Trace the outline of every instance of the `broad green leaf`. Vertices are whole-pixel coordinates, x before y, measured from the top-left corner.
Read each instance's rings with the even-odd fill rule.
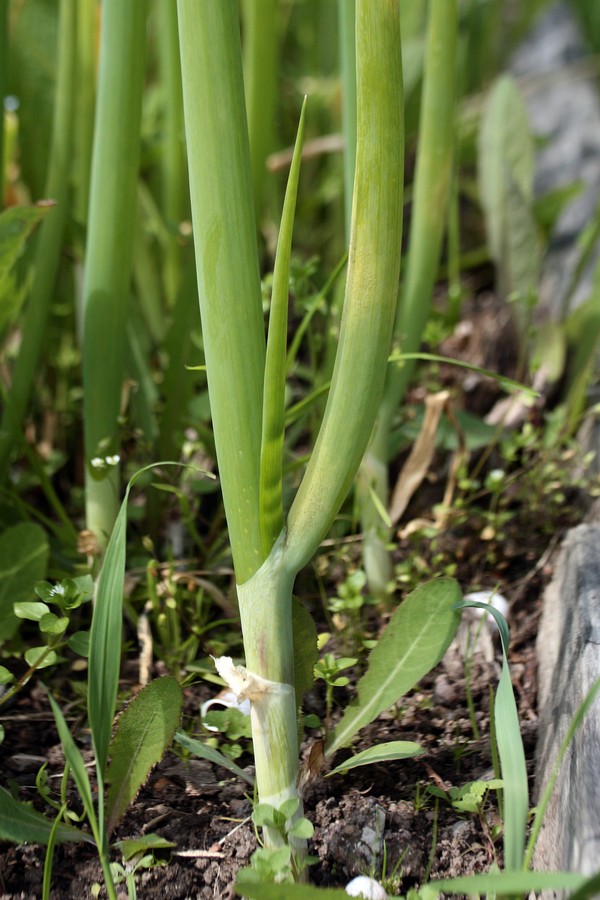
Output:
[[[252,788],[254,785],[254,778],[238,766],[230,759],[206,744],[191,738],[185,732],[179,731],[175,733],[175,741],[195,755],[208,760],[213,763],[228,770],[238,777],[243,778]]]
[[[6,667],[0,665],[0,685],[11,683],[15,678],[14,674],[9,671]]]
[[[438,663],[453,638],[459,619],[454,607],[460,599],[460,588],[453,579],[441,578],[422,585],[410,594],[395,611],[385,631],[370,655],[368,670],[358,683],[358,696],[346,710],[326,749],[326,756],[330,756],[342,747],[347,746],[358,731],[395,703]]]
[[[109,750],[111,760],[106,776],[108,787],[106,802],[107,832],[111,831],[120,820],[146,780],[152,767],[157,764],[172,741],[180,721],[183,702],[181,687],[175,678],[169,676],[157,679],[146,686],[131,702],[118,720],[116,731]]]
[[[19,844],[25,843],[48,844],[54,824],[53,820],[34,810],[30,804],[16,799],[6,790],[0,787],[0,839],[9,841]],[[62,842],[83,842],[94,843],[90,835],[71,826],[59,824],[57,830],[57,841]]]
[[[36,523],[21,523],[6,530],[0,537],[0,642],[12,637],[20,623],[13,610],[13,604],[26,601],[33,595],[35,583],[45,576],[49,550],[48,541],[44,530]]]
[[[83,657],[88,657],[89,653],[89,642],[90,638],[89,631],[79,631],[68,637],[67,644],[74,652]]]
[[[327,773],[328,776],[346,772],[350,769],[365,765],[413,757],[425,752],[418,743],[407,741],[395,741],[376,745],[351,757]]]
[[[40,629],[44,634],[48,634],[52,636],[58,636],[64,634],[69,623],[68,617],[59,617],[52,613],[47,613],[41,617],[39,624]]]
[[[124,860],[127,861],[147,851],[174,848],[176,844],[156,834],[149,834],[135,839],[128,839],[114,842],[114,846],[120,849]]]
[[[50,613],[48,606],[44,603],[32,601],[17,602],[13,606],[15,615],[19,618],[34,621],[41,621],[42,617]]]
[[[29,648],[24,655],[25,659],[29,666],[35,666],[40,669],[56,664],[59,658],[57,654],[54,650],[49,650],[48,646],[42,646],[40,647]]]

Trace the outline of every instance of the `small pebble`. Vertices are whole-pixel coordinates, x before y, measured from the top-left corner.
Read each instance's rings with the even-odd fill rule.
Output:
[[[388,895],[381,885],[375,879],[365,876],[358,876],[348,883],[345,890],[348,895],[354,897],[361,897],[365,900],[388,900]]]

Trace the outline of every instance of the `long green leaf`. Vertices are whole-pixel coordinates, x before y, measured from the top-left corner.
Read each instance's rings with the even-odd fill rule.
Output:
[[[199,3],[195,0],[178,0],[179,27],[186,137],[188,149],[191,200],[201,319],[212,420],[225,508],[237,579],[244,583],[263,563],[259,510],[259,484],[263,382],[265,358],[265,342],[241,57],[238,3],[234,0],[220,0],[216,3]]]
[[[140,125],[146,46],[146,0],[104,0],[102,7],[102,26],[97,99],[83,291],[83,374],[86,514],[87,526],[105,546],[119,510],[119,464],[97,470],[91,460],[119,454],[119,423],[126,334],[125,324],[129,297],[139,158]]]
[[[273,275],[273,284],[265,366],[260,467],[260,521],[263,551],[265,559],[283,528],[283,451],[285,423],[286,350],[289,297],[289,274],[293,228],[306,117],[306,97],[303,103],[283,207]]]
[[[98,772],[105,773],[116,703],[121,654],[123,589],[125,572],[127,505],[130,485],[128,485],[108,544],[98,582],[90,635],[88,693],[88,712]]]
[[[357,149],[348,273],[338,349],[324,418],[307,470],[287,519],[287,566],[296,571],[309,560],[329,528],[355,476],[370,437],[382,392],[394,321],[399,275],[403,204],[403,99],[399,4],[394,0],[358,0],[356,9],[357,107]]]
[[[106,782],[109,786],[106,801],[107,830],[109,834],[124,814],[146,780],[151,769],[161,758],[172,741],[180,720],[183,701],[181,687],[175,678],[165,677],[151,682],[135,697],[119,718],[115,735],[110,746],[111,761],[106,776]]]
[[[368,670],[358,683],[358,696],[346,710],[326,749],[326,757],[347,745],[360,729],[375,719],[380,713],[389,708],[421,679],[441,658],[453,638],[459,619],[454,609],[460,598],[460,588],[453,579],[441,578],[420,586],[407,597],[394,613],[385,631],[370,655]]]
[[[503,665],[495,700],[494,716],[498,749],[500,759],[504,797],[504,859],[506,871],[515,871],[523,867],[524,859],[525,833],[528,809],[528,782],[525,755],[520,730],[517,706],[512,687],[508,662],[509,634],[508,626],[502,614],[491,605],[474,601],[464,601],[459,604],[459,608],[475,607],[483,610],[492,615],[496,622],[500,633],[503,655]]]
[[[418,890],[421,900],[437,900],[442,892],[451,895],[462,894],[473,896],[478,895],[523,896],[532,891],[555,890],[576,890],[584,884],[585,878],[579,874],[559,872],[503,872],[499,873],[481,874],[429,882]]]
[[[56,722],[57,729],[65,757],[75,781],[79,795],[96,841],[100,850],[98,822],[94,805],[90,782],[83,758],[73,739],[60,709],[53,697],[49,694],[48,696]]]
[[[0,787],[0,839],[13,842],[18,844],[27,843],[48,844],[55,825],[55,821],[35,811],[29,803],[25,803],[14,798],[8,791]],[[94,843],[93,838],[87,833],[73,827],[59,823],[56,829],[56,839],[60,842],[81,842]]]
[[[327,773],[328,777],[334,774],[344,773],[350,769],[366,765],[408,758],[412,758],[425,752],[419,744],[409,741],[395,741],[376,745],[351,757]]]
[[[191,738],[185,732],[179,731],[175,733],[175,741],[198,757],[206,759],[215,764],[230,771],[238,777],[243,778],[252,788],[254,785],[254,778],[238,766],[230,759],[208,745]]]

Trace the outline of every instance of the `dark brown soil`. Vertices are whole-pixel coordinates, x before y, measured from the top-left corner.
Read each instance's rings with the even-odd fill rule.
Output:
[[[320,861],[311,868],[315,884],[339,887],[360,873],[381,876],[385,856],[385,870],[399,894],[419,885],[426,875],[434,878],[487,870],[494,861],[501,862],[501,838],[496,811],[490,798],[481,816],[457,814],[446,801],[436,801],[427,791],[428,784],[446,788],[493,776],[488,736],[489,685],[497,682],[498,664],[475,655],[471,673],[471,689],[481,738],[476,741],[466,708],[464,661],[451,653],[413,694],[362,732],[360,746],[396,739],[419,740],[428,752],[418,759],[377,765],[331,778],[320,777],[306,788],[306,815],[314,822],[315,834],[310,850]],[[114,835],[115,840],[153,832],[175,843],[175,850],[157,854],[163,865],[139,872],[135,879],[139,898],[232,898],[235,875],[256,847],[246,783],[203,760],[182,760],[170,751],[150,778]],[[51,776],[62,772],[62,754],[44,693],[35,688],[20,697],[2,718],[7,734],[3,747],[3,782],[18,785],[21,797],[32,799],[36,807],[43,808],[35,791],[35,774],[47,758]],[[527,603],[522,596],[514,608],[512,672],[520,707],[526,753],[533,767],[535,732],[535,657],[532,641],[536,628],[540,572],[529,580]],[[52,899],[92,897],[93,884],[102,884],[101,871],[93,847],[61,844],[55,854]],[[2,896],[9,900],[30,900],[40,896],[45,849],[35,846],[18,846],[0,845]],[[205,685],[186,689],[186,712],[193,718],[206,693]],[[70,725],[90,760],[89,739],[77,714],[71,716]],[[322,699],[316,691],[307,706],[322,710]]]

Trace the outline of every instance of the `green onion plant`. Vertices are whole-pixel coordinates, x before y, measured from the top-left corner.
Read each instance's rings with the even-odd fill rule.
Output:
[[[288,264],[303,124],[301,120],[280,229],[268,339],[264,338],[237,10],[235,0],[199,5],[191,0],[178,0],[181,56],[192,209],[203,338],[217,457],[236,575],[246,666],[235,666],[230,658],[217,659],[218,671],[238,694],[251,700],[253,738],[259,801],[277,809],[298,799],[298,742],[292,590],[296,575],[315,553],[349,490],[370,437],[383,388],[394,323],[399,274],[403,191],[403,109],[399,6],[396,0],[358,1],[356,8],[357,119],[356,162],[347,281],[338,349],[323,421],[304,475],[288,512],[283,508],[281,484],[284,418],[285,350]],[[379,707],[380,695],[355,727],[350,723],[330,747],[344,746]],[[265,827],[265,839],[272,847],[282,844],[281,828]],[[291,837],[289,842],[302,854],[303,838]],[[302,804],[293,802],[294,819],[302,816]],[[445,622],[440,643],[445,644],[449,622]]]

